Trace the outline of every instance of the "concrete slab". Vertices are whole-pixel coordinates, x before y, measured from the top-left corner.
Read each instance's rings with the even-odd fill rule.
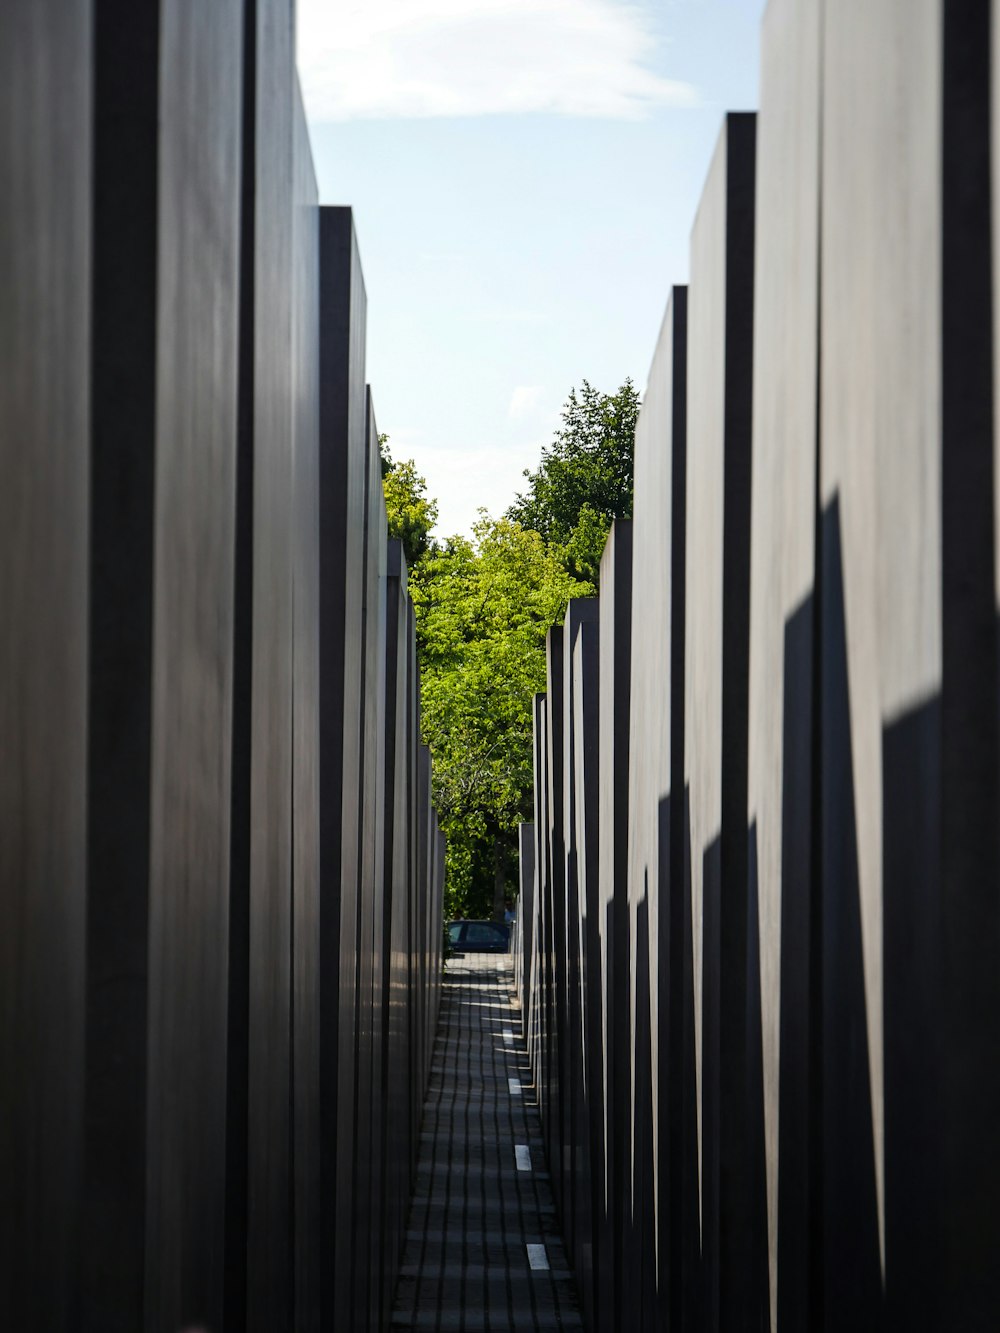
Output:
[[[636,431],[633,535],[628,768],[627,1009],[620,1022],[628,1054],[628,1101],[621,1111],[625,1128],[621,1152],[628,1169],[621,1186],[624,1215],[638,1218],[638,1234],[660,1236],[660,1252],[642,1279],[636,1268],[638,1247],[628,1222],[622,1237],[622,1318],[639,1321],[641,1307],[650,1318],[659,1269],[659,1290],[672,1301],[672,1319],[696,1319],[693,1307],[683,1314],[679,1303],[683,1285],[664,1276],[686,1272],[681,1258],[682,1218],[687,1218],[688,1241],[700,1255],[696,1118],[686,1113],[694,1107],[694,1069],[682,1071],[681,1055],[693,1046],[692,963],[682,924],[689,915],[684,876],[685,491],[687,427],[687,288],[674,288],[667,303]],[[641,968],[637,953],[642,915],[646,913],[646,960]],[[682,1085],[692,1089],[690,1107],[679,1098]],[[645,991],[635,989],[641,977],[650,978]],[[645,1136],[637,1141],[633,1126]]]
[[[323,1124],[337,1126],[323,1135],[323,1249],[335,1259],[324,1267],[324,1306],[336,1323],[351,1324],[350,1294],[355,1230],[353,1195],[356,976],[355,969],[358,908],[360,743],[361,651],[366,452],[365,343],[366,298],[351,210],[325,207],[320,212],[320,585],[321,752],[320,756],[321,826],[321,1095]]]
[[[632,610],[632,523],[616,519],[609,534],[601,562],[599,595],[599,786],[598,803],[599,851],[597,918],[601,972],[600,1031],[595,1039],[599,1047],[602,1106],[599,1218],[601,1254],[597,1315],[598,1326],[612,1328],[616,1309],[623,1294],[624,1188],[630,1131],[629,1005],[630,1001],[628,935],[629,772]]]
[[[685,643],[685,773],[689,791],[691,888],[694,955],[693,982],[707,1328],[731,1328],[750,1300],[746,1225],[747,1167],[744,1137],[746,1072],[746,781],[754,223],[754,116],[728,115],[722,131],[693,228],[688,329],[688,414]]]
[[[152,13],[110,3],[94,6],[94,199],[90,614],[87,1071],[85,1210],[81,1232],[81,1327],[113,1329],[221,1320],[224,1306],[230,840],[237,461],[243,13],[239,4],[224,2],[206,19],[179,0]]]
[[[749,684],[748,792],[750,934],[757,931],[759,951],[751,950],[748,984],[758,1050],[750,1051],[751,1102],[748,1119],[764,1189],[751,1200],[753,1232],[762,1248],[752,1259],[753,1270],[768,1282],[770,1326],[806,1329],[813,1325],[810,1265],[815,1259],[813,1140],[816,1116],[810,1084],[816,1041],[810,973],[816,919],[812,860],[814,569],[819,370],[817,332],[819,319],[821,6],[813,0],[771,0],[762,27],[761,107],[758,115]]]
[[[0,708],[0,970],[4,1019],[0,1032],[0,1119],[6,1127],[0,1143],[0,1325],[69,1330],[82,1153],[85,988],[88,641],[87,637],[92,195],[93,7],[89,0],[12,0],[0,19],[0,174],[5,183],[0,208],[0,340],[5,355],[0,398],[0,621],[4,628],[4,677]]]

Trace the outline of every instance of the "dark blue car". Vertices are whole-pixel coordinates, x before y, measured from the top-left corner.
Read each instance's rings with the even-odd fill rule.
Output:
[[[503,922],[468,920],[459,920],[448,924],[448,936],[451,949],[458,953],[508,953],[510,944],[510,927]]]

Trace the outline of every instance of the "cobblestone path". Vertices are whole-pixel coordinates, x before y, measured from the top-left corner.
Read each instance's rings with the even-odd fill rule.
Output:
[[[574,1286],[562,1245],[542,1147],[541,1128],[517,1014],[510,1000],[511,966],[505,956],[465,955],[446,964],[440,1019],[422,1131],[417,1178],[391,1329],[524,1331],[582,1328]]]

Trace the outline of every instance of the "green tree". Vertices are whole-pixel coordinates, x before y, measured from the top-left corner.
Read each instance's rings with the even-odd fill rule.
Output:
[[[528,486],[507,511],[507,517],[539,533],[548,544],[560,549],[566,570],[580,580],[596,584],[603,547],[613,518],[632,516],[634,434],[640,405],[639,396],[631,379],[627,379],[615,394],[603,394],[584,379],[579,393],[572,388],[562,413],[562,424],[550,446],[544,447],[538,469],[524,471]]]
[[[388,446],[388,435],[379,435],[383,489],[386,505],[389,537],[401,539],[408,569],[412,570],[430,549],[432,532],[438,516],[437,502],[427,496],[427,482],[418,472],[414,460],[393,461]]]
[[[532,814],[532,699],[545,685],[545,637],[547,629],[564,615],[568,599],[592,591],[566,571],[561,552],[547,545],[540,535],[506,518],[492,519],[483,510],[472,539],[453,538],[426,553],[409,583],[415,608],[422,679],[422,731],[432,753],[434,800],[447,839],[446,910],[449,915],[490,915],[512,882],[518,823]]]
[[[438,510],[412,460],[394,462],[385,436],[379,438],[390,535],[402,539],[410,572],[409,587],[415,610],[421,683],[422,734],[432,753],[434,802],[446,837],[446,916],[489,916],[515,884],[517,824],[531,816],[533,779],[532,696],[546,688],[545,637],[549,627],[563,618],[570,597],[592,595],[611,519],[632,514],[632,449],[639,399],[630,379],[613,395],[602,394],[584,380],[580,391],[571,390],[558,431],[536,470],[524,473],[529,484],[502,519],[493,519],[483,510],[470,538],[431,539]]]

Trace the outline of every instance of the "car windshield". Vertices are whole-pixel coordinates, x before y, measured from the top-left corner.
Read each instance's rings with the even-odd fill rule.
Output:
[[[457,944],[460,938],[462,927],[462,923],[455,923],[449,924],[448,929],[449,940],[452,945]]]
[[[480,922],[468,923],[466,935],[466,942],[480,944],[492,944],[506,942],[507,934],[503,928]]]

